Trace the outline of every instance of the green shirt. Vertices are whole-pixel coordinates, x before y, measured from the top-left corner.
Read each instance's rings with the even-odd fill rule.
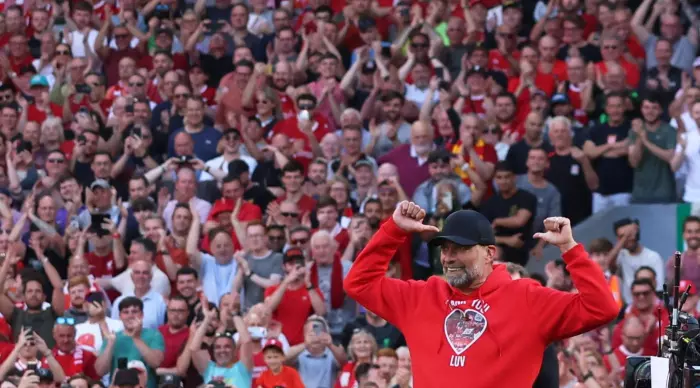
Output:
[[[634,170],[634,182],[632,194],[632,201],[636,203],[662,203],[675,202],[676,198],[675,178],[668,162],[662,160],[651,152],[648,148],[642,145],[642,156],[638,166]],[[676,141],[676,130],[667,123],[663,123],[654,131],[650,131],[645,128],[647,138],[650,142],[658,147],[666,150],[675,149]],[[629,137],[631,142],[636,141],[636,133],[630,130]]]
[[[142,361],[148,370],[148,388],[157,388],[157,379],[155,371],[148,366],[138,349],[135,345],[132,338],[127,335],[123,332],[117,332],[116,337],[110,371],[110,381],[117,368],[117,363],[120,358],[125,358],[129,361],[136,360]],[[154,329],[143,328],[141,334],[141,338],[148,347],[155,350],[164,351],[164,340],[160,332]],[[102,353],[107,346],[107,342],[104,341],[100,353]]]

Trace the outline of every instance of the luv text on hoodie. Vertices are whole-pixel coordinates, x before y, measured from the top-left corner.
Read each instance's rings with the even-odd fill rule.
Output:
[[[567,293],[543,287],[531,279],[512,280],[504,265],[497,263],[486,281],[477,291],[467,295],[452,287],[437,275],[426,281],[404,281],[385,277],[389,262],[397,249],[408,235],[390,220],[384,224],[357,258],[344,282],[346,293],[369,310],[379,315],[400,329],[407,341],[412,357],[414,384],[416,388],[456,386],[474,388],[506,387],[511,388],[531,388],[540,368],[544,350],[552,342],[586,332],[612,321],[618,315],[618,308],[609,290],[603,273],[580,244],[565,253],[563,258],[578,293]]]

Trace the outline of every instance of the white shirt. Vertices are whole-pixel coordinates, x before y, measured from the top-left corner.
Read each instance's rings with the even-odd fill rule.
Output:
[[[637,269],[643,266],[647,266],[653,268],[656,273],[656,277],[657,291],[662,289],[664,281],[664,261],[658,253],[645,247],[642,250],[638,255],[632,255],[627,249],[623,249],[618,253],[617,262],[621,270],[623,281],[623,285],[622,290],[623,298],[628,304],[632,302],[631,286],[634,279],[634,275]]]
[[[218,263],[215,257],[205,253],[201,253],[201,266],[199,270],[202,282],[203,293],[210,302],[218,305],[221,297],[225,294],[231,292],[233,281],[237,271],[237,263],[234,259],[228,264],[223,265]]]
[[[131,276],[132,271],[129,267],[128,269],[110,280],[111,287],[123,294],[133,294],[134,290],[134,285]],[[151,288],[162,295],[170,295],[170,281],[167,275],[154,265],[152,268],[153,275],[151,283]],[[118,304],[114,303],[114,310],[118,310]]]
[[[166,315],[166,305],[165,300],[162,295],[152,289],[148,293],[139,299],[143,302],[143,328],[159,329],[157,328],[163,324],[164,324]],[[112,319],[119,319],[119,312],[118,305],[124,298],[136,296],[132,293],[124,293],[114,301],[115,308],[112,311]]]
[[[69,33],[69,35],[71,38],[71,50],[73,57],[85,57],[87,56],[84,43],[85,34],[81,32],[76,30]],[[87,42],[91,51],[94,53],[95,42],[98,35],[98,31],[94,29],[90,29],[87,34],[88,37]],[[69,40],[68,37],[64,37],[63,43],[68,43]]]
[[[216,158],[209,160],[204,164],[211,169],[216,169],[221,170],[228,174],[228,167],[230,162],[226,161],[223,155]],[[251,177],[257,165],[257,161],[253,158],[247,155],[241,154],[238,159],[242,160],[248,165]],[[202,170],[199,180],[202,181],[209,181],[214,180],[214,177],[210,174]]]
[[[99,324],[100,323],[91,323],[88,321],[83,323],[82,323],[75,326],[76,330],[76,343],[81,346],[86,350],[98,355],[103,343],[103,339]],[[108,317],[105,317],[105,321],[107,325],[108,329],[111,333],[116,333],[124,330],[124,326],[121,320]]]
[[[685,151],[684,150],[685,157],[683,165],[687,170],[687,175],[685,183],[685,190],[683,198],[683,202],[694,203],[700,201],[700,132],[696,131],[689,131],[681,135],[686,141],[687,145]],[[676,149],[676,153],[683,152],[681,145],[677,144]]]
[[[421,106],[426,102],[427,96],[430,90],[429,86],[424,89],[420,89],[413,84],[406,84],[405,91],[405,96],[406,100],[413,102],[417,105],[420,110]],[[433,93],[432,103],[437,103],[439,100],[439,93]]]
[[[204,224],[206,221],[212,206],[209,202],[195,197],[194,200],[194,206],[199,216],[201,224]],[[175,207],[178,202],[177,200],[171,200],[166,206],[163,212],[163,216],[168,230],[172,232],[172,218],[175,208]]]

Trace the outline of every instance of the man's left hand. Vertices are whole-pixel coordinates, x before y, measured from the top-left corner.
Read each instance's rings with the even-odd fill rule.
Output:
[[[533,237],[536,238],[541,239],[552,245],[559,247],[562,252],[566,252],[578,244],[574,241],[572,233],[570,219],[563,217],[551,217],[544,220],[544,225],[545,233],[535,233]]]

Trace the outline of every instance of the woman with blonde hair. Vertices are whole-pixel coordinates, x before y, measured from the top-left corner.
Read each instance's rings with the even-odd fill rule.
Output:
[[[372,363],[378,348],[376,340],[372,334],[363,329],[355,329],[354,333],[349,342],[347,351],[351,361],[345,364],[338,375],[334,388],[354,388],[358,385],[355,376],[355,370],[357,366],[366,363]]]
[[[44,121],[41,125],[40,132],[40,142],[43,151],[47,154],[51,151],[60,150],[66,153],[67,149],[64,145],[65,139],[63,124],[60,118],[52,116]]]

